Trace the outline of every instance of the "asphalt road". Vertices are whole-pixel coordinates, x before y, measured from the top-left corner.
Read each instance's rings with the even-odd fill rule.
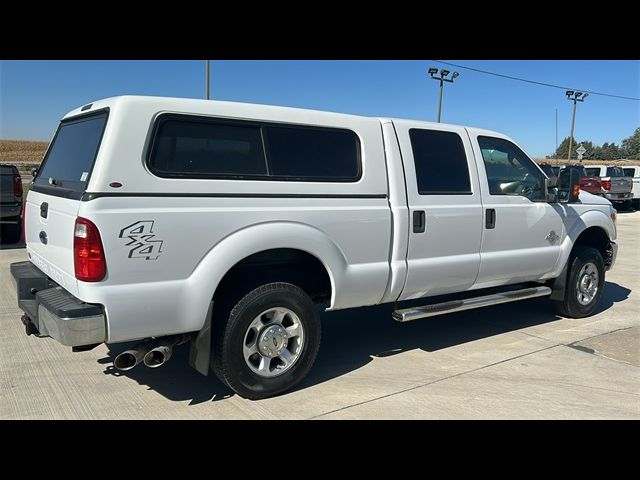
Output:
[[[324,315],[323,342],[316,365],[302,385],[287,395],[260,401],[247,401],[229,391],[213,377],[202,377],[187,365],[188,348],[180,347],[166,366],[153,370],[140,366],[124,375],[112,369],[112,357],[126,345],[101,346],[89,352],[76,353],[52,340],[25,336],[9,272],[9,263],[26,259],[25,249],[5,245],[0,252],[0,419],[231,419],[310,419],[382,419],[479,418],[575,419],[579,418],[640,419],[640,212],[618,214],[620,252],[616,266],[607,276],[605,291],[597,314],[587,319],[567,319],[556,316],[548,299],[537,299],[442,316],[404,324],[392,321],[389,306],[343,311]]]

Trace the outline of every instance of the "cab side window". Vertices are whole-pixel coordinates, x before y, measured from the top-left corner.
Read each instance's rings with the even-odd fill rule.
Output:
[[[532,200],[540,199],[545,194],[542,190],[542,183],[544,175],[527,155],[514,144],[506,140],[493,137],[479,136],[478,141],[481,149],[489,187],[490,195],[500,195],[523,196]]]
[[[600,176],[601,172],[599,167],[593,167],[591,168],[586,168],[587,177],[588,176]]]

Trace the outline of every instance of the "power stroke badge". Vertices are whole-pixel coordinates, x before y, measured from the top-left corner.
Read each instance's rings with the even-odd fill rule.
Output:
[[[130,241],[124,245],[130,248],[127,258],[141,258],[147,260],[157,260],[162,251],[163,240],[158,239],[153,232],[154,221],[149,220],[138,221],[124,228],[120,231],[119,238],[127,239]]]

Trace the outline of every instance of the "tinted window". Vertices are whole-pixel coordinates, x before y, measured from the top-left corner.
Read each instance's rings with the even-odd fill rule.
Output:
[[[552,177],[556,176],[553,169],[550,165],[546,164],[541,164],[543,165],[539,165],[540,167],[547,176],[551,178]]]
[[[623,168],[624,174],[627,177],[634,177],[635,175],[635,169],[633,168]]]
[[[162,118],[158,125],[150,157],[150,166],[154,173],[165,176],[221,178],[219,177],[311,181],[356,181],[360,175],[359,141],[355,133],[347,130],[275,125],[257,122],[226,122],[221,120],[172,115]]]
[[[277,177],[291,177],[297,179],[307,179],[342,181],[355,180],[360,176],[358,139],[354,133],[347,130],[294,127],[265,126],[264,130],[267,141],[267,147],[270,171],[270,175]]]
[[[50,147],[45,157],[41,168],[34,182],[35,185],[50,185],[72,191],[84,191],[90,173],[97,154],[107,118],[107,112],[69,121],[62,122]]]
[[[468,165],[462,141],[458,134],[451,132],[415,129],[409,131],[413,153],[419,194],[423,195],[432,194],[471,194]]]
[[[584,167],[580,165],[573,165],[571,166],[565,167],[568,168],[576,170],[581,177],[585,177],[588,176],[586,172]]]
[[[588,176],[600,176],[600,168],[598,167],[594,167],[596,168],[586,168],[587,177]]]
[[[503,139],[491,137],[479,136],[478,141],[482,152],[490,193],[494,195],[517,195],[524,196],[530,199],[538,199],[542,196],[541,185],[542,175],[533,162],[515,144]]]
[[[617,177],[624,176],[624,173],[620,167],[607,167],[607,172],[606,176]]]
[[[183,176],[254,176],[265,175],[267,171],[259,126],[221,124],[194,120],[168,120],[161,121],[158,129],[151,160],[151,167],[156,173]]]

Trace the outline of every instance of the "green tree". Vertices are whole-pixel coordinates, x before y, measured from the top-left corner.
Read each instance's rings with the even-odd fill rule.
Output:
[[[640,160],[640,127],[638,127],[631,136],[623,140],[621,146],[621,152],[624,157],[630,159],[636,160]]]
[[[554,154],[555,158],[562,159],[566,159],[568,155],[569,145],[569,137],[565,137],[562,141]],[[576,157],[575,148],[577,148],[577,144],[575,138],[573,139],[572,154],[571,156],[574,160]]]
[[[605,142],[601,148],[601,160],[614,160],[622,158],[619,147],[614,143],[616,142],[611,143]]]

